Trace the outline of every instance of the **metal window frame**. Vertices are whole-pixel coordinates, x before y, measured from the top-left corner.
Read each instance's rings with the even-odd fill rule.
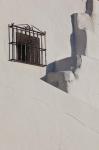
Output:
[[[40,45],[38,49],[40,53],[40,63],[38,64],[31,64],[34,65],[41,66],[45,66],[47,65],[46,52],[46,33],[45,31],[43,32],[39,30],[39,29],[34,26],[26,24],[15,25],[14,23],[8,25],[8,29],[9,45],[9,61],[11,61],[20,62],[17,60],[16,51],[17,44],[16,40],[17,42],[16,37],[16,36],[17,31],[18,33],[22,33],[24,35],[28,35],[29,37],[38,38],[39,38],[40,42]],[[30,64],[32,63],[27,63]],[[25,61],[24,63],[26,63]]]

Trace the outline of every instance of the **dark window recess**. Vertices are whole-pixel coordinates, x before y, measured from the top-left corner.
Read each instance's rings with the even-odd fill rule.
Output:
[[[16,25],[12,24],[8,26],[9,38],[9,60],[11,61],[15,61],[24,63],[37,65],[41,66],[45,66],[47,65],[46,60],[46,32],[43,32],[36,28],[37,27],[26,25]]]

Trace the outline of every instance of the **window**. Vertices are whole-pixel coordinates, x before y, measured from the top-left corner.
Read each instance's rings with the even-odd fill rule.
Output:
[[[43,32],[36,28],[37,27],[26,25],[16,25],[12,24],[8,26],[9,36],[9,60],[11,61],[15,61],[30,64],[42,66],[45,66],[46,64],[46,32]]]

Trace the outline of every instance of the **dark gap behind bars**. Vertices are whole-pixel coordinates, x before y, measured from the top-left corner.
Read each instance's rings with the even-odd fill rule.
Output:
[[[46,32],[43,32],[38,29],[34,27],[32,27],[28,25],[18,25],[10,24],[12,25],[8,25],[9,39],[9,60],[11,61],[15,61],[30,64],[41,66],[45,66],[47,65],[46,58]]]

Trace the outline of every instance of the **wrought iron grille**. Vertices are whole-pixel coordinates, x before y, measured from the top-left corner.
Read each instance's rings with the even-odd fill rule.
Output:
[[[36,28],[37,27],[22,24],[20,25],[16,25],[13,23],[10,25],[8,25],[9,42],[9,60],[12,61],[20,62],[30,64],[41,66],[45,66],[47,65],[46,56],[46,32],[43,32]]]

